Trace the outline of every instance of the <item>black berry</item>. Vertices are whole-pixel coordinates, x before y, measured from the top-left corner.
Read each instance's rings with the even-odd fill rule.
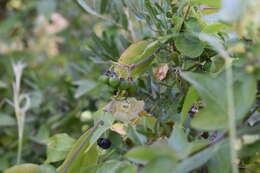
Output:
[[[98,146],[104,149],[108,149],[111,145],[111,143],[109,139],[105,138],[99,138],[97,141]]]

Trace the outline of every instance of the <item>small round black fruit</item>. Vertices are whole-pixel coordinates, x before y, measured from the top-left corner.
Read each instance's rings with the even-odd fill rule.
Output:
[[[110,140],[106,138],[99,138],[97,141],[98,146],[104,149],[106,149],[110,148],[111,144]]]
[[[101,75],[99,78],[99,80],[101,83],[108,84],[109,81],[109,77],[105,75]]]
[[[120,84],[120,80],[118,78],[110,77],[109,80],[109,85],[114,88],[115,88]]]

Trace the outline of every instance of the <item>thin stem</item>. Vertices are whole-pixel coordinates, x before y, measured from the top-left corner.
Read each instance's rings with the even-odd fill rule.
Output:
[[[79,147],[77,149],[73,154],[72,156],[66,165],[63,171],[63,173],[67,173],[67,172],[71,165],[73,161],[73,159],[74,161],[76,157],[82,148],[86,143],[87,141],[90,137],[95,131],[97,128],[102,122],[102,120],[101,120],[97,122],[93,127],[89,133],[83,140]]]
[[[137,38],[135,34],[133,24],[131,20],[130,21],[130,16],[128,8],[124,8],[123,10],[128,19],[128,28],[129,34],[131,38],[132,41],[135,42],[137,41]]]
[[[232,59],[230,58],[225,58],[226,79],[227,84],[226,93],[227,91],[228,116],[229,120],[228,121],[229,125],[230,143],[229,141],[230,147],[230,152],[232,168],[232,173],[238,173],[238,164],[237,166],[238,159],[236,149],[236,138],[237,134],[236,130],[235,113],[234,104],[233,85]]]
[[[177,29],[177,32],[180,32],[187,17],[191,8],[190,1],[188,2],[188,6],[187,10],[186,10],[181,22],[181,23]]]

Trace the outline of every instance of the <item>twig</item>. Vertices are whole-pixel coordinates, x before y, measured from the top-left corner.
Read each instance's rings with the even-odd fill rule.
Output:
[[[63,173],[67,173],[67,172],[73,161],[73,159],[74,161],[76,157],[82,148],[86,143],[87,141],[90,137],[95,131],[99,125],[104,121],[101,120],[97,122],[86,137],[85,137],[80,145],[77,149],[73,154],[72,156],[66,165],[63,171]]]

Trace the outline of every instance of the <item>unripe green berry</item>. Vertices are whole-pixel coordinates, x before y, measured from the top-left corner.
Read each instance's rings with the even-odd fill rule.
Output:
[[[109,80],[109,85],[114,88],[116,89],[119,85],[120,84],[120,80],[117,78],[110,77]]]
[[[131,94],[135,94],[137,90],[137,86],[133,81],[130,85],[129,89],[128,87],[128,92]]]
[[[101,75],[99,78],[99,82],[106,84],[108,84],[109,81],[109,77],[105,75]]]
[[[121,80],[123,81],[120,81],[119,89],[122,90],[126,90],[130,87],[130,83],[126,80]]]

